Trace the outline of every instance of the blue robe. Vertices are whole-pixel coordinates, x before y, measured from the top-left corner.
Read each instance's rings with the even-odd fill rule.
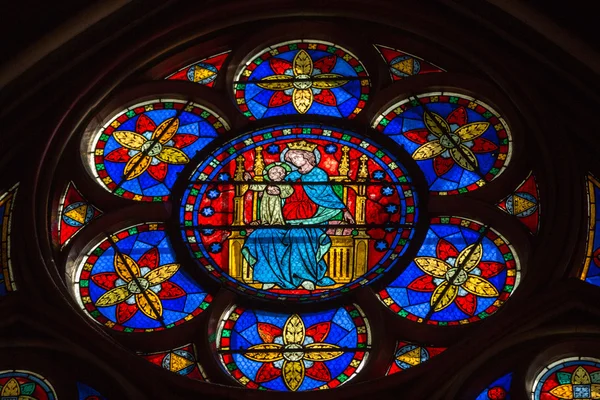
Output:
[[[242,252],[245,258],[253,269],[253,279],[258,282],[275,284],[284,289],[296,289],[305,281],[311,282],[318,286],[328,286],[336,283],[331,278],[325,277],[327,266],[323,258],[331,246],[331,239],[327,236],[325,228],[301,228],[302,224],[323,224],[335,217],[346,207],[329,185],[311,185],[310,182],[328,182],[328,174],[317,166],[310,171],[305,174],[295,171],[286,176],[285,181],[298,181],[305,182],[303,188],[308,198],[318,206],[317,210],[311,218],[291,220],[285,222],[291,227],[286,229],[265,227],[256,229],[247,237]]]

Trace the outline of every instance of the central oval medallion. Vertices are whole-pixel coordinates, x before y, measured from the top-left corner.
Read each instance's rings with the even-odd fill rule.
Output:
[[[204,158],[193,173],[183,195],[180,214],[183,238],[199,265],[215,278],[241,292],[268,299],[276,298],[303,301],[328,299],[375,281],[398,263],[414,238],[418,212],[418,201],[413,179],[397,156],[366,138],[346,130],[309,124],[299,124],[271,127],[243,135],[225,144]]]

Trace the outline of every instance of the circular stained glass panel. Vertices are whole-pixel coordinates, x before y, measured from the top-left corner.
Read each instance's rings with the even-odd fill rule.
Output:
[[[283,115],[305,114],[322,115],[344,118],[353,118],[365,107],[370,88],[369,77],[362,63],[350,52],[332,43],[307,40],[301,40],[282,43],[269,47],[255,54],[237,74],[234,85],[234,94],[239,109],[248,118],[257,119]]]
[[[456,93],[439,92],[418,95],[401,101],[395,104],[376,118],[374,125],[376,129],[392,138],[409,152],[424,172],[432,194],[443,195],[451,195],[473,191],[494,179],[501,173],[509,161],[511,152],[511,138],[507,122],[488,105],[474,98]]]
[[[218,331],[217,350],[223,367],[232,377],[247,388],[286,391],[302,391],[334,388],[352,379],[362,368],[367,358],[371,343],[369,325],[361,310],[356,305],[316,313],[298,314],[278,313],[234,307],[226,314]]]
[[[229,142],[205,158],[196,169],[183,196],[180,214],[183,238],[200,266],[217,279],[241,292],[268,299],[315,300],[330,298],[372,282],[394,266],[405,252],[414,236],[418,213],[418,202],[414,184],[405,167],[385,149],[352,132],[316,125],[285,125],[253,132]]]
[[[147,332],[166,329],[179,325],[199,314],[208,307],[211,297],[198,284],[182,271],[162,225],[157,223],[147,223],[128,228],[102,240],[89,252],[81,262],[74,285],[75,294],[82,307],[93,319],[115,330],[129,332]]]
[[[600,398],[600,360],[591,358],[576,357],[561,360],[550,365],[543,370],[538,376],[535,381],[532,394],[532,400],[588,399],[595,399]]]
[[[12,370],[8,371],[0,371],[0,398],[5,399],[26,399],[49,400],[56,400],[56,395],[50,383],[42,377],[34,373],[27,371]]]
[[[93,141],[89,160],[91,168],[99,183],[106,189],[116,195],[138,201],[166,201],[179,174],[194,155],[219,135],[228,129],[226,122],[211,111],[197,104],[171,99],[160,99],[133,105],[120,112],[100,129]]]
[[[386,289],[381,291],[379,295],[384,304],[394,312],[405,318],[422,323],[437,325],[458,325],[483,319],[494,313],[510,296],[519,282],[519,264],[515,253],[510,244],[490,227],[467,219],[455,217],[437,217],[432,219],[425,241],[413,261]]]

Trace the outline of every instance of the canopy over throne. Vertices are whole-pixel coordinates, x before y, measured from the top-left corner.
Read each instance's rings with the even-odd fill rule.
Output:
[[[342,186],[342,200],[344,204],[348,205],[348,190],[356,192],[354,216],[357,227],[352,229],[345,227],[341,221],[337,224],[330,222],[331,227],[326,231],[332,242],[331,247],[324,257],[327,267],[326,275],[337,283],[327,288],[334,288],[346,284],[365,274],[368,268],[369,236],[366,232],[365,222],[366,188],[366,181],[368,177],[367,161],[369,157],[362,155],[359,159],[359,165],[356,182],[350,179],[349,156],[349,146],[342,146],[342,155],[338,165],[338,175],[329,177],[333,185],[338,184]],[[241,229],[234,229],[228,239],[229,257],[229,275],[234,278],[256,288],[260,288],[262,283],[254,281],[252,269],[242,254],[245,238],[241,233]],[[245,185],[236,185],[234,201],[234,215],[233,226],[239,227],[248,225],[244,217],[244,198],[249,186]],[[253,169],[256,181],[262,181],[265,165],[262,153],[262,145],[255,148],[254,164]],[[235,170],[234,181],[239,182],[243,181],[245,160],[244,156],[238,156],[235,161]],[[257,220],[259,199],[258,192],[252,192],[252,221]]]

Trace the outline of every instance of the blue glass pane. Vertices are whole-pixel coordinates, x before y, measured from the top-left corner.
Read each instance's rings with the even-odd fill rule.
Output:
[[[163,201],[167,199],[178,175],[195,154],[227,129],[225,122],[210,111],[196,104],[191,103],[186,106],[184,101],[176,100],[155,100],[157,101],[132,106],[116,116],[100,131],[94,144],[92,153],[94,169],[100,184],[113,193],[124,198],[140,201]]]
[[[394,105],[376,119],[375,126],[379,131],[389,136],[411,154],[425,174],[432,194],[445,195],[464,193],[475,190],[494,179],[503,171],[510,157],[510,134],[505,121],[490,107],[479,101],[463,95],[452,93],[438,93],[422,95],[401,101]]]
[[[84,308],[94,319],[112,329],[129,332],[161,330],[178,325],[197,315],[207,308],[211,299],[203,289],[183,271],[177,261],[173,250],[162,225],[158,224],[142,224],[117,233],[113,235],[114,245],[107,239],[100,242],[83,261],[76,285],[78,296]]]
[[[329,116],[343,118],[352,118],[363,109],[368,98],[370,83],[364,67],[351,53],[333,44],[322,42],[313,42],[295,41],[272,46],[256,54],[248,64],[238,73],[234,90],[239,109],[250,119],[257,119],[283,115],[308,114]]]
[[[519,275],[519,265],[514,252],[506,240],[490,229],[477,222],[455,217],[439,217],[433,218],[424,242],[412,263],[384,290],[378,294],[386,306],[401,316],[414,321],[438,325],[458,325],[483,319],[494,313],[509,297],[518,283]]]
[[[370,346],[370,332],[366,321],[361,311],[355,306],[347,306],[342,308],[315,313],[298,314],[278,313],[234,307],[229,311],[219,330],[218,337],[218,349],[223,367],[235,379],[248,388],[268,390],[291,391],[301,391],[334,388],[353,378],[360,370],[367,357]]]

